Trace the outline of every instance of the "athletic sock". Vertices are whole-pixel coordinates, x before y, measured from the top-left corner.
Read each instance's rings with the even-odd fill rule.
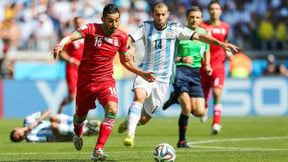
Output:
[[[179,142],[186,140],[185,135],[186,137],[186,133],[188,122],[189,116],[184,116],[186,115],[181,114],[179,118],[178,124],[179,126]]]
[[[127,127],[128,131],[128,135],[132,136],[133,137],[135,136],[136,128],[140,119],[141,115],[141,111],[143,106],[143,104],[137,102],[133,102],[129,108],[128,115]]]
[[[107,113],[104,118],[101,124],[100,128],[99,137],[98,135],[98,140],[95,146],[95,150],[100,149],[98,148],[103,148],[113,129],[114,124],[116,116],[116,114]]]
[[[74,132],[77,136],[81,136],[81,135],[83,131],[83,127],[84,123],[83,122],[81,123],[76,120],[76,115],[75,113],[73,122],[74,128]]]
[[[216,102],[218,101],[216,101],[215,105],[214,103],[214,106],[213,117],[214,115],[213,120],[213,125],[216,124],[220,124],[220,122],[222,111],[222,106],[221,101]]]

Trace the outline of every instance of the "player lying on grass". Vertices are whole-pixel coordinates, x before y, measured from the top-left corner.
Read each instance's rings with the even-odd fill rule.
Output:
[[[26,117],[23,122],[23,127],[14,128],[10,134],[10,140],[13,142],[19,142],[25,139],[28,142],[53,142],[68,141],[72,141],[73,137],[73,128],[74,130],[73,121],[73,117],[63,114],[51,115],[52,111],[50,110],[44,110],[44,111],[31,114]],[[96,120],[92,120],[85,123],[84,130],[84,134],[88,136],[93,135],[97,135],[99,132],[99,128],[100,122]],[[43,119],[46,119],[49,118],[49,121]]]

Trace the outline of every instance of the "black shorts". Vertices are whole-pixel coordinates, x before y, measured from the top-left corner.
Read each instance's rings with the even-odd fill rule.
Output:
[[[186,92],[188,93],[190,97],[203,97],[204,99],[203,89],[202,91],[200,72],[200,68],[193,68],[186,66],[177,66],[176,71],[176,76],[175,81],[173,85],[177,98],[182,92]]]

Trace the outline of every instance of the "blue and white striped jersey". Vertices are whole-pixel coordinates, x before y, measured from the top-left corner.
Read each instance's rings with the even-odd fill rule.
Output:
[[[26,140],[30,142],[47,142],[48,138],[55,138],[51,129],[51,122],[49,121],[40,121],[38,125],[33,128],[31,132],[27,135]],[[33,123],[37,119],[41,116],[41,112],[37,112],[27,116],[24,120],[23,126],[28,126]]]
[[[135,42],[142,39],[145,45],[145,53],[143,61],[140,65],[140,68],[145,71],[153,71],[157,81],[166,83],[170,83],[174,77],[175,67],[175,62],[177,49],[179,40],[190,40],[193,36],[195,32],[183,26],[181,26],[174,22],[168,22],[167,27],[163,30],[157,30],[154,26],[154,21],[146,21],[134,32],[129,34],[134,43]]]

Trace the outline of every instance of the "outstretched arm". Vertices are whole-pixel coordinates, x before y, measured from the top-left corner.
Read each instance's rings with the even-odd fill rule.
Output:
[[[47,118],[51,115],[52,111],[50,110],[45,110],[41,112],[41,116],[37,119],[31,124],[26,128],[28,128],[28,132],[30,132],[34,127],[38,125],[39,122]]]
[[[155,80],[155,76],[151,75],[154,73],[152,72],[147,72],[143,71],[136,66],[134,60],[135,49],[132,44],[132,41],[129,37],[128,40],[128,50],[126,54],[119,54],[121,64],[127,69],[135,74],[140,76],[145,79],[145,80],[149,82],[153,82]]]
[[[142,78],[149,82],[153,82],[155,80],[155,76],[153,76],[154,73],[153,72],[149,72],[143,71],[136,66],[134,62],[131,58],[127,58],[130,57],[125,54],[121,54],[119,55],[120,57],[120,61],[123,66],[130,71],[136,74],[137,75],[141,76]]]
[[[202,42],[214,45],[216,45],[220,46],[224,48],[224,50],[229,51],[231,51],[231,49],[235,51],[236,52],[238,52],[239,48],[239,47],[236,46],[236,45],[228,43],[222,42],[213,37],[206,34],[199,33],[195,33],[192,38],[192,39],[201,41]]]
[[[77,34],[77,31],[74,31],[73,33],[69,35],[64,37],[56,46],[53,50],[52,52],[53,52],[54,59],[56,59],[56,58],[63,50],[64,46],[72,42],[73,41],[77,40],[81,38],[81,36],[78,32]]]

